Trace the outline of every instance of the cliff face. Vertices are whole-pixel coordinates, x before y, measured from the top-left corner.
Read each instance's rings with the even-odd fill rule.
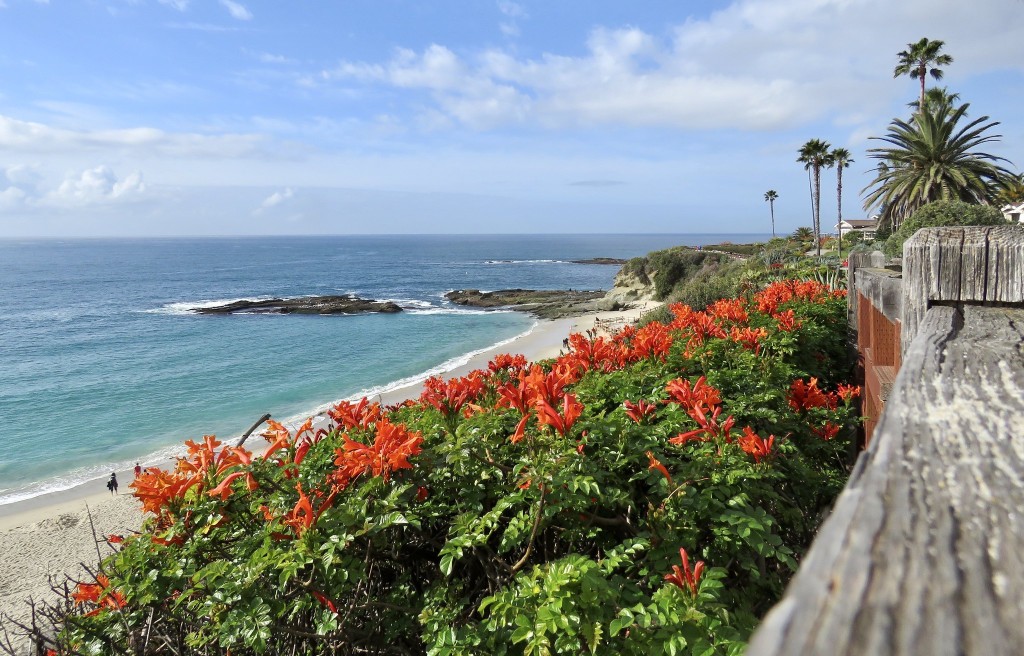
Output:
[[[636,270],[628,266],[623,266],[614,278],[613,288],[604,296],[604,303],[615,304],[622,306],[633,302],[651,300],[655,298],[655,286],[646,273],[644,269]]]

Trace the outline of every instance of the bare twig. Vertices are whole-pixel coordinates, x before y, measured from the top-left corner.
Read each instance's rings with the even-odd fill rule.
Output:
[[[251,434],[262,424],[271,418],[271,414],[267,413],[258,419],[241,437],[235,447],[241,447]]]

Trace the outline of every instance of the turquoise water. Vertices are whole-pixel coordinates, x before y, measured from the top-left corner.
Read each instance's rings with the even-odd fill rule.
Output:
[[[266,411],[278,418],[300,418],[338,399],[380,391],[456,366],[467,354],[530,331],[536,321],[520,313],[470,310],[452,306],[443,299],[444,292],[460,288],[609,289],[617,267],[573,264],[569,260],[593,257],[632,257],[672,245],[763,238],[759,235],[549,235],[541,236],[427,236],[70,240],[0,240],[0,505],[105,476],[111,468],[164,461],[184,440],[212,432],[223,437],[237,436]],[[399,302],[407,311],[393,315],[330,316],[196,315],[189,307],[244,298],[288,297],[339,293]]]

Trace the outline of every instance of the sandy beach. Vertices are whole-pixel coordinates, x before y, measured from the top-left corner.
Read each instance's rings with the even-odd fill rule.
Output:
[[[22,622],[29,617],[28,599],[50,599],[49,577],[54,576],[59,582],[65,573],[73,577],[84,576],[83,566],[96,563],[99,555],[105,556],[110,550],[101,537],[112,534],[125,534],[137,530],[142,520],[142,512],[127,486],[132,481],[132,471],[117,471],[121,493],[115,496],[107,492],[104,480],[94,481],[65,491],[48,494],[21,502],[0,506],[0,614]],[[462,376],[474,369],[485,368],[489,360],[499,352],[520,353],[532,361],[558,356],[564,338],[574,332],[581,333],[595,327],[603,331],[613,331],[634,320],[658,303],[646,302],[624,311],[603,312],[552,321],[541,321],[533,331],[511,343],[476,355],[469,362],[447,373],[446,377]],[[378,397],[382,403],[390,404],[417,397],[423,386],[418,383],[390,391]],[[94,537],[94,532],[102,540],[99,545]]]

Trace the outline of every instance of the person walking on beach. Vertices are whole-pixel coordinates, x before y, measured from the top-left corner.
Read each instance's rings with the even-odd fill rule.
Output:
[[[139,462],[137,462],[134,468],[134,472],[135,478],[138,478],[142,473],[142,469]]]
[[[112,495],[117,494],[118,488],[118,483],[115,472],[112,472],[111,476],[107,483],[107,487]]]

